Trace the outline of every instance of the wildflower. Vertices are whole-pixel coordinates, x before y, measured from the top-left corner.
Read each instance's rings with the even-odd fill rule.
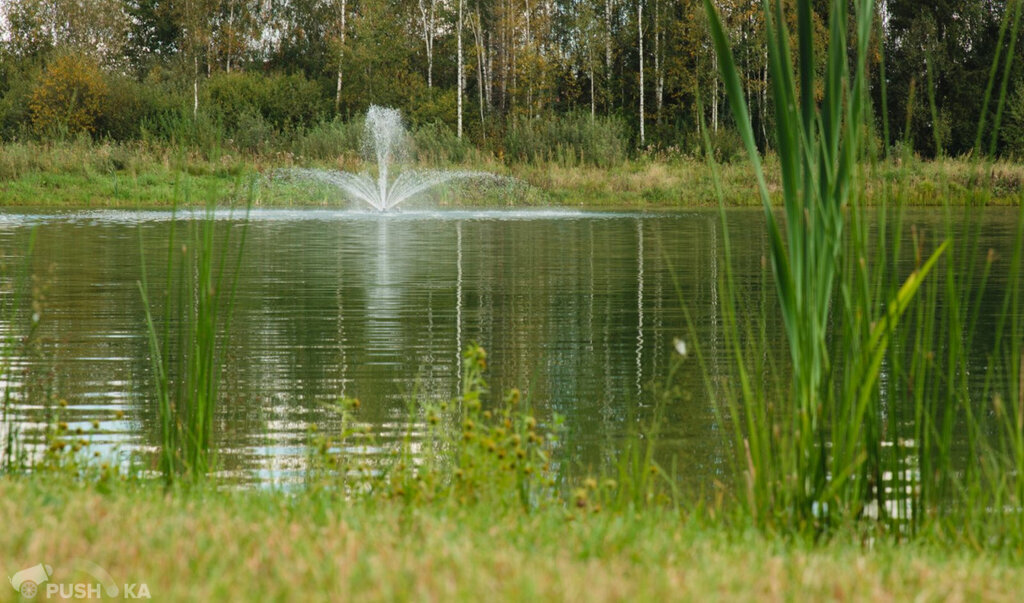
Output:
[[[685,341],[679,338],[673,338],[673,345],[675,350],[680,356],[685,358],[687,355],[687,347]]]
[[[588,478],[584,480],[584,487],[588,490],[595,490],[597,487],[597,481],[593,478]]]

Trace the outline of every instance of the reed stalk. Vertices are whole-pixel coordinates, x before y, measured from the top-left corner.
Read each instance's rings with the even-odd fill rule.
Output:
[[[214,425],[221,375],[226,359],[237,278],[247,227],[243,221],[238,242],[234,244],[230,220],[220,228],[211,201],[200,220],[185,220],[183,241],[177,241],[178,220],[172,218],[165,262],[165,286],[160,297],[163,313],[161,322],[154,320],[144,253],[139,288],[145,308],[153,386],[160,419],[160,438],[159,468],[167,484],[182,480],[191,482],[201,480],[215,467],[214,440]]]

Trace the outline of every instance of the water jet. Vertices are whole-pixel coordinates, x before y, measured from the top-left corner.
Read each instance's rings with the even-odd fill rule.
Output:
[[[392,108],[373,105],[368,109],[365,121],[363,143],[365,156],[377,163],[377,178],[365,171],[357,173],[314,169],[291,169],[288,173],[328,183],[335,186],[351,199],[366,203],[380,212],[388,211],[416,195],[452,180],[475,178],[498,178],[495,174],[487,172],[459,170],[430,170],[404,169],[391,179],[392,168],[396,168],[407,153],[407,133],[399,110]]]

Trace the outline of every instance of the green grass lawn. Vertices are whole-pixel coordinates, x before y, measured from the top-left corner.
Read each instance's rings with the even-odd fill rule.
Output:
[[[42,562],[54,568],[53,582],[97,582],[78,568],[83,560],[104,568],[117,583],[145,583],[154,600],[564,600],[587,601],[638,600],[920,600],[1017,600],[1024,587],[1019,558],[929,545],[876,545],[840,536],[825,544],[793,543],[683,512],[651,509],[638,513],[571,512],[554,507],[531,514],[498,510],[490,504],[459,505],[445,502],[411,505],[395,500],[347,501],[334,497],[261,491],[236,491],[207,488],[167,493],[158,485],[120,486],[103,493],[97,487],[46,482],[40,479],[0,480],[0,547],[6,575]],[[2,586],[0,600],[19,600],[15,590]]]

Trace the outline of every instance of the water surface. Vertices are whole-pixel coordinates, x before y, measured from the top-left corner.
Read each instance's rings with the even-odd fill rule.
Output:
[[[564,415],[567,429],[558,452],[560,461],[587,469],[612,459],[627,436],[648,425],[672,362],[680,362],[672,342],[679,337],[703,348],[712,372],[729,361],[722,342],[719,298],[715,285],[723,271],[723,232],[716,212],[653,213],[558,211],[409,211],[383,215],[370,211],[258,210],[249,215],[221,405],[216,432],[225,472],[261,482],[300,479],[311,425],[328,432],[338,428],[338,416],[328,403],[344,395],[362,401],[358,417],[383,445],[405,433],[410,399],[451,399],[460,389],[460,349],[473,342],[487,349],[492,391],[519,387],[543,420]],[[96,211],[56,214],[25,212],[0,213],[0,249],[8,308],[19,291],[25,300],[0,323],[4,332],[24,334],[34,312],[41,318],[35,344],[15,358],[15,386],[51,392],[69,404],[61,418],[89,433],[93,419],[101,422],[102,432],[92,437],[97,450],[152,450],[158,441],[157,416],[151,391],[144,309],[138,287],[144,256],[152,281],[161,281],[170,229],[200,215],[163,212]],[[663,460],[672,459],[678,473],[698,486],[727,472],[721,456],[722,431],[704,394],[703,379],[692,356],[681,361],[661,435]],[[748,313],[768,312],[767,330],[780,349],[784,340],[771,308],[773,292],[762,259],[766,248],[763,220],[758,210],[729,213],[735,279]],[[1011,215],[996,212],[984,229],[982,245],[1005,250],[1012,234]],[[16,402],[12,415],[29,440],[39,435],[44,408]],[[219,211],[219,227],[240,234],[244,213]],[[30,280],[20,279],[33,232],[36,246],[29,262]],[[936,230],[927,211],[911,220]],[[697,335],[688,334],[683,306],[689,310]]]

